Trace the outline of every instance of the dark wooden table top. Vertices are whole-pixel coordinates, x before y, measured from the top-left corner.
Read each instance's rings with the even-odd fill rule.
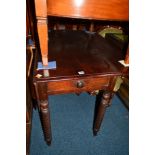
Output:
[[[125,57],[122,51],[118,47],[111,45],[111,43],[107,40],[97,34],[91,34],[83,31],[63,30],[57,30],[55,31],[50,31],[49,34],[49,43],[48,41],[49,48],[48,55],[49,61],[56,61],[57,68],[53,70],[49,70],[50,75],[49,79],[57,79],[72,78],[82,76],[95,76],[118,75],[122,75],[124,68],[118,61],[124,59]],[[42,74],[43,76],[43,72],[44,71],[40,70],[35,72],[35,74]],[[84,71],[85,75],[79,75],[78,72],[80,71]],[[41,61],[41,58],[39,58],[38,61]],[[42,77],[40,80],[45,78]]]

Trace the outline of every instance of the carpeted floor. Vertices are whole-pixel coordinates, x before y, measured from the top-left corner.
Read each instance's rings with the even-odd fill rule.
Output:
[[[74,94],[60,95],[50,96],[49,98],[51,115],[52,127],[53,140],[51,146],[47,146],[44,140],[40,122],[38,112],[34,110],[33,114],[31,140],[30,155],[129,155],[129,115],[128,111],[124,106],[121,101],[117,96],[114,96],[111,106],[107,110],[100,130],[98,136],[94,137],[92,131],[92,127],[94,111],[95,101],[95,96],[91,96],[83,92],[80,96]]]

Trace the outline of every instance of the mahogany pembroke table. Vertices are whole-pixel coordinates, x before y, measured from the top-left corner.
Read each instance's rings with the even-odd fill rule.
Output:
[[[95,21],[116,21],[118,24],[124,21],[128,22],[128,0],[99,0],[101,1],[93,0],[35,0],[35,8],[40,49],[40,56],[36,57],[33,77],[33,81],[35,89],[35,92],[37,99],[45,140],[49,146],[52,139],[50,115],[49,107],[48,96],[49,95],[72,93],[80,94],[82,92],[87,92],[91,94],[96,94],[101,97],[95,115],[93,125],[93,134],[97,135],[103,119],[106,107],[110,105],[110,102],[114,94],[118,89],[120,84],[120,78],[128,74],[128,67],[117,61],[124,60],[124,63],[128,64],[128,52],[125,56],[120,48],[116,48],[111,42],[97,33],[95,29]],[[65,28],[58,23],[54,27],[51,23],[55,21],[61,19],[73,22],[72,28]],[[82,25],[85,20],[89,23],[85,28],[74,23],[81,21]],[[42,66],[38,69],[38,63]]]

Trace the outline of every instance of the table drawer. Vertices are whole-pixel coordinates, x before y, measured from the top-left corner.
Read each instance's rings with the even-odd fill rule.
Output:
[[[96,90],[100,90],[108,86],[109,85],[110,77],[107,77],[106,75],[106,77],[84,78],[71,79],[63,80],[52,81],[48,82],[48,93],[50,94],[65,93],[76,92],[91,91]]]

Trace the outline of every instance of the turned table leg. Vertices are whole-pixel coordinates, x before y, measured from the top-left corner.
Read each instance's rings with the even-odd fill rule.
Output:
[[[94,119],[93,129],[93,133],[95,137],[96,136],[99,130],[104,116],[106,109],[110,104],[111,97],[114,95],[110,92],[107,92],[107,91],[103,93],[101,97],[101,99],[96,110],[96,115]]]
[[[36,94],[36,96],[38,100],[38,105],[40,117],[41,122],[44,136],[46,142],[49,146],[51,143],[52,137],[51,128],[50,113],[48,101],[47,86],[47,84],[42,82],[43,83],[34,83]]]
[[[45,101],[41,101],[40,104],[40,115],[42,126],[43,131],[45,140],[48,145],[52,144],[51,143],[51,129],[50,114],[48,102],[47,100],[43,100]]]

